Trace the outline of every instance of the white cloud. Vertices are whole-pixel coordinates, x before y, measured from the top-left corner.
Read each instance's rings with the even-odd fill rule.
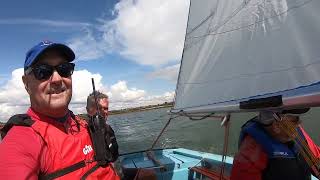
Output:
[[[31,24],[48,26],[55,27],[69,27],[75,28],[91,26],[91,24],[83,22],[67,21],[54,20],[46,19],[39,19],[21,18],[11,18],[9,19],[0,19],[0,25],[27,25]]]
[[[111,101],[118,102],[131,102],[136,101],[145,96],[146,94],[144,90],[140,90],[135,88],[128,89],[127,85],[125,81],[119,81],[119,82],[111,86],[110,91],[110,97]]]
[[[130,101],[132,102],[125,101],[111,102],[111,108],[114,109],[121,109],[133,107],[137,107],[149,105],[153,105],[160,104],[166,102],[172,102],[174,98],[174,92],[165,92],[164,94],[160,95],[154,95],[146,96],[142,97],[135,101]]]
[[[127,0],[120,1],[115,7],[115,11],[118,17],[112,22],[112,27],[117,33],[115,34],[120,36],[119,39],[123,40],[125,49],[120,53],[131,58],[140,64],[153,65],[159,65],[166,64],[171,61],[180,59],[182,51],[187,19],[188,5],[188,1],[182,0],[161,0],[163,1],[155,0],[139,0],[137,1]]]
[[[23,74],[23,68],[21,68],[14,70],[11,74],[11,78],[5,85],[0,88],[0,103],[6,103],[11,106],[13,105],[17,105],[17,103],[20,105],[24,105],[28,104],[29,100],[28,95],[25,89],[21,78]],[[0,110],[1,112],[1,108]]]
[[[77,61],[78,60],[83,61],[95,59],[102,57],[108,53],[112,51],[112,47],[110,43],[99,40],[96,39],[93,35],[93,33],[91,29],[87,28],[85,28],[83,34],[73,38],[68,41],[68,45],[75,51]]]
[[[21,78],[23,74],[23,68],[21,68],[13,71],[11,75],[11,78],[4,86],[0,87],[0,121],[6,121],[11,115],[24,112],[26,111],[29,105],[29,97],[25,89]]]
[[[94,30],[87,30],[85,36],[78,37],[70,40],[70,44],[76,51],[81,52],[80,59],[84,60],[95,59],[102,57],[106,54],[115,51],[132,60],[139,64],[157,66],[165,64],[171,61],[178,61],[181,57],[185,32],[187,21],[188,5],[189,5],[188,1],[182,0],[135,0],[123,0],[115,5],[114,11],[115,19],[110,21],[98,20],[100,24],[95,27],[98,32],[93,36],[91,32]],[[88,51],[88,49],[92,50],[94,51]]]
[[[94,74],[86,70],[79,70],[74,72],[73,77],[73,96],[70,104],[70,108],[75,114],[81,113],[85,113],[86,98],[92,91],[91,78],[93,77],[95,81],[95,85],[96,89],[102,92],[106,92],[109,96],[111,101],[110,105],[110,109],[118,109],[130,107],[135,107],[145,105],[153,104],[157,104],[165,102],[169,102],[173,100],[173,92],[167,93],[162,94],[164,95],[153,96],[155,95],[148,95],[144,90],[133,88],[128,87],[126,81],[120,81],[113,85],[111,85],[109,89],[106,85],[103,85],[102,81],[103,77],[99,74]],[[29,97],[27,93],[24,88],[21,78],[23,74],[23,68],[20,68],[13,71],[10,78],[0,89],[0,121],[4,122],[12,115],[21,113],[25,113],[30,105],[29,101]]]
[[[96,90],[105,91],[106,89],[102,83],[102,76],[99,74],[93,74],[90,72],[86,70],[77,70],[79,71],[75,71],[73,75],[73,91],[72,102],[70,103],[76,104],[80,103],[85,103],[88,95],[93,91],[91,78],[94,78],[95,86]]]
[[[161,69],[159,69],[147,75],[148,78],[150,79],[154,79],[158,78],[159,79],[163,79],[168,80],[173,82],[177,82],[178,75],[179,71],[180,64],[176,64],[178,65],[169,66]]]

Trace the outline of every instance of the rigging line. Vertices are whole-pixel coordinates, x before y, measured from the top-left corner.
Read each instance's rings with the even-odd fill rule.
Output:
[[[205,119],[209,117],[214,117],[212,115],[216,114],[215,113],[211,113],[203,116],[204,117],[196,118],[192,117],[192,116],[187,114],[185,111],[181,110],[182,111],[178,112],[178,114],[182,114],[182,115],[187,117],[191,120],[201,120]],[[217,117],[220,118],[222,117]]]
[[[201,82],[189,82],[181,83],[180,81],[179,85],[181,85],[204,84],[216,82],[221,82],[236,79],[247,77],[255,77],[255,78],[259,75],[266,74],[270,74],[282,72],[289,71],[295,69],[305,69],[305,67],[309,67],[314,65],[316,64],[320,64],[320,60],[318,61],[317,61],[303,65],[304,66],[293,66],[288,68],[271,71],[268,71],[256,73],[249,73],[241,74],[225,78],[216,80],[205,81]]]
[[[226,130],[225,132],[225,136],[224,143],[225,141],[228,146],[229,129],[229,124],[230,114],[228,114],[227,117],[227,122],[226,122],[227,124],[225,125],[227,132],[227,136],[226,134]],[[202,162],[205,158],[206,157],[202,157],[199,162],[194,165],[193,167],[195,167]],[[227,152],[227,147],[225,148],[224,146],[223,151],[224,152],[226,152],[225,155]],[[222,156],[222,163],[224,163],[223,159],[225,158]],[[222,153],[222,154],[223,155],[225,153]],[[221,119],[223,119],[222,117]]]
[[[308,4],[312,2],[314,0],[308,0],[310,1],[306,1],[301,4],[294,6],[293,6],[287,10],[281,13],[277,14],[276,15],[265,18],[263,20],[257,21],[248,25],[244,26],[240,26],[240,27],[224,31],[215,33],[210,33],[199,36],[196,36],[190,37],[187,39],[191,39],[204,38],[208,36],[212,36],[219,35],[232,32],[235,31],[250,27],[265,21],[271,19],[275,18],[287,13],[292,10],[295,9],[299,8]]]
[[[283,124],[280,124],[280,126],[284,132],[286,132],[289,137],[293,134],[297,134],[297,139],[294,140],[297,146],[299,151],[308,165],[314,172],[317,178],[318,176],[319,178],[319,172],[318,168],[319,164],[319,160],[315,157],[304,140],[302,138],[297,132],[297,131],[293,126],[288,123],[283,122]]]
[[[179,115],[178,115],[174,117],[172,115],[167,122],[164,127],[161,131],[159,135],[158,135],[156,139],[153,143],[150,149],[148,150],[146,151],[148,151],[152,150],[158,141],[159,139],[162,135],[164,131],[168,126],[170,124],[171,120],[176,118],[181,116]]]
[[[295,136],[294,142],[295,142],[299,151],[308,165],[313,171],[315,173],[316,177],[319,177],[319,168],[318,170],[319,164],[319,160],[315,157],[313,153],[309,148],[308,144],[307,143],[300,135],[297,131],[297,130],[292,123],[284,121],[283,118],[284,117],[280,117],[276,114],[273,114],[274,118],[279,122],[280,127],[288,136],[289,137]]]
[[[191,32],[186,33],[186,36],[194,31],[204,24],[205,22],[209,20],[209,18],[211,18],[215,13],[215,11],[212,11],[207,17],[196,26],[194,28],[189,31]]]
[[[241,11],[242,11],[251,0],[244,0],[242,4],[237,7],[231,14],[231,15],[226,18],[222,24],[218,25],[214,28],[213,29],[208,31],[209,34],[216,31],[226,24],[231,20]],[[193,43],[189,44],[191,45],[186,45],[186,48],[184,49],[188,49],[191,48]],[[191,33],[192,32],[186,34],[186,38],[186,39],[190,39],[187,35]],[[194,43],[195,44],[196,44],[201,41],[203,40],[201,39]],[[209,23],[208,29],[210,28],[210,24]],[[200,24],[202,24],[201,22]]]
[[[231,20],[241,11],[248,5],[251,0],[244,0],[242,4],[231,13],[231,15],[226,18],[223,23],[214,28],[210,31],[209,32],[209,33],[217,31],[219,29],[225,25]]]
[[[310,158],[314,165],[315,164],[319,164],[319,160],[315,157],[313,153],[310,149],[307,143],[301,136],[297,131],[294,126],[294,125],[288,122],[283,122],[282,127],[283,129],[284,127],[284,131],[288,133],[288,136],[292,135],[296,135],[297,137],[298,138],[294,141],[297,141],[297,144],[301,151],[305,152],[308,157],[309,158]]]
[[[214,28],[212,29],[214,30],[210,30],[209,33],[217,31],[219,29],[226,24],[242,10],[246,7],[245,6],[252,0],[246,0],[238,6],[231,14],[231,15],[226,18],[222,23],[218,25]],[[187,35],[191,33],[195,30],[197,29],[207,21],[216,13],[216,11],[212,11],[208,16],[195,27],[192,30],[185,35]]]
[[[229,114],[227,114],[226,117],[225,128],[223,149],[222,156],[222,163],[220,171],[220,180],[224,179],[223,176],[224,178],[225,163],[228,150],[229,131],[230,129],[230,119],[231,115]]]

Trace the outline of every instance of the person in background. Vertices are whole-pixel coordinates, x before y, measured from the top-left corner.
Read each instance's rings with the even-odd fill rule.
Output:
[[[0,179],[20,180],[23,179],[52,179],[56,178],[63,179],[101,179],[118,180],[119,177],[109,162],[104,166],[100,166],[94,158],[95,154],[86,121],[76,116],[69,109],[69,105],[72,95],[72,76],[75,64],[71,62],[75,59],[75,54],[69,47],[63,44],[47,41],[43,41],[33,47],[27,52],[24,64],[24,74],[22,77],[25,89],[29,95],[31,105],[26,114],[12,116],[1,131],[3,139],[0,145]]]
[[[89,122],[89,121],[93,121],[93,119],[98,113],[105,122],[106,130],[106,137],[108,137],[106,142],[109,147],[113,157],[113,162],[114,160],[115,162],[119,155],[118,149],[118,145],[116,139],[116,137],[114,131],[110,125],[107,122],[109,107],[109,99],[107,95],[101,92],[97,91],[95,91],[90,94],[87,98],[87,104],[86,108],[88,116],[86,117],[86,121]],[[97,103],[96,105],[95,97],[96,96]],[[97,107],[98,105],[98,109],[97,111]]]
[[[123,180],[133,180],[131,179],[140,180],[153,180],[157,179],[155,173],[155,171],[151,169],[140,168],[138,169],[136,168],[120,170],[119,166],[118,169],[120,176],[121,174]],[[95,93],[99,110],[99,113],[103,119],[105,119],[108,129],[110,129],[111,135],[109,136],[114,137],[114,141],[115,139],[114,132],[108,123],[107,119],[108,117],[109,103],[109,99],[107,95],[98,91],[95,91]],[[95,101],[94,92],[87,97],[87,105],[86,107],[88,115],[86,118],[88,120],[92,119],[93,116],[97,114],[97,106]],[[111,144],[110,149],[114,151],[116,157],[118,157],[118,146],[115,140],[115,142]],[[116,147],[116,150],[115,148],[111,147]]]
[[[315,144],[304,130],[300,124],[300,120],[299,115],[307,112],[309,108],[299,109],[271,111],[261,111],[258,116],[250,120],[244,124],[241,130],[239,141],[239,152],[235,155],[230,179],[233,180],[243,179],[258,180],[284,180],[282,179],[298,180],[311,179],[311,174],[317,174],[308,163],[304,155],[307,154],[302,152],[297,143],[297,139],[300,137],[301,142],[306,143],[304,148],[308,148],[311,155],[316,163],[319,159],[320,155],[319,147]]]
[[[109,107],[109,99],[107,95],[98,91],[95,92],[96,94],[97,102],[100,114],[107,122]],[[92,116],[96,114],[97,113],[97,109],[94,94],[94,92],[93,91],[87,98],[87,102],[86,109],[89,116]]]

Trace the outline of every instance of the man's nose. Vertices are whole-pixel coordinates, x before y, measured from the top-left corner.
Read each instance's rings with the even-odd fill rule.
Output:
[[[55,70],[54,71],[50,79],[50,83],[54,84],[58,84],[62,82],[62,78],[59,73]]]

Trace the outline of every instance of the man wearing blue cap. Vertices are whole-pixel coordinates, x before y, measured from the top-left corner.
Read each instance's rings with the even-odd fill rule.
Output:
[[[95,160],[93,145],[88,131],[86,122],[73,114],[68,108],[72,95],[72,76],[75,64],[71,63],[75,58],[74,52],[66,45],[47,41],[43,41],[32,48],[27,53],[24,65],[24,74],[22,78],[25,88],[29,95],[31,105],[26,114],[14,115],[0,132],[3,139],[0,145],[0,179],[53,179],[57,178],[62,179],[119,179],[113,168],[109,163],[103,166],[99,165]]]

